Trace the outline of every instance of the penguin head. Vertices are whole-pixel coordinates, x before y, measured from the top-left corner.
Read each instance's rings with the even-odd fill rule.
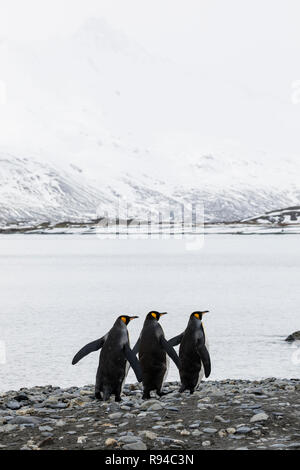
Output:
[[[147,315],[146,318],[147,319],[153,320],[154,319],[158,321],[159,321],[160,317],[163,315],[167,314],[167,312],[150,311]]]
[[[119,316],[118,320],[119,320],[125,324],[125,325],[129,325],[127,324],[133,319],[138,318],[138,316],[130,316],[123,315]]]
[[[203,315],[209,312],[210,311],[196,311],[192,313],[190,317],[192,319],[196,318],[197,319],[201,321],[202,321],[202,319]]]

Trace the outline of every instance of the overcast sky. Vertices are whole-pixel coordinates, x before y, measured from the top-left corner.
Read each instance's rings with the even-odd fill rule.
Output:
[[[299,26],[300,10],[300,0],[133,0],[0,0],[0,37],[20,40],[41,39],[62,35],[69,35],[80,27],[86,19],[93,17],[104,18],[113,27],[123,31],[135,39],[153,54],[168,58],[185,67],[210,76],[219,81],[228,81],[242,89],[254,105],[259,102],[259,107],[252,112],[261,114],[265,112],[269,132],[262,132],[267,135],[266,149],[273,137],[274,146],[291,153],[300,151],[299,133],[300,121],[300,81],[300,30]],[[248,133],[251,139],[251,128]]]
[[[256,49],[257,53],[263,53],[266,48],[276,45],[283,49],[298,48],[300,40],[300,31],[299,24],[300,4],[298,0],[181,0],[30,0],[0,0],[0,36],[23,39],[28,38],[32,39],[67,34],[76,30],[87,18],[94,17],[105,18],[111,25],[124,30],[146,46],[149,50],[169,56],[177,60],[191,62],[200,61],[205,50],[210,57],[215,53],[220,61],[221,55],[232,57],[243,49],[253,49],[259,45],[263,50]],[[295,61],[299,62],[299,57],[294,57]]]

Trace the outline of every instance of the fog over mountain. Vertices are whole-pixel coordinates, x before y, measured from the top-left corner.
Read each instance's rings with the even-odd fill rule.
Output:
[[[220,80],[218,76],[213,77],[205,70],[199,72],[148,53],[144,48],[121,32],[113,29],[103,20],[90,19],[75,33],[67,37],[35,41],[15,41],[2,39],[0,46],[1,81],[6,90],[6,99],[0,104],[0,223],[87,220],[103,213],[113,213],[118,199],[131,204],[134,215],[145,217],[149,209],[159,210],[171,203],[182,202],[188,205],[195,202],[204,203],[206,221],[215,222],[239,220],[300,203],[299,179],[300,163],[297,155],[277,153],[267,148],[248,147],[229,137],[226,117],[231,111],[231,95],[236,97],[234,112],[242,116],[243,110],[253,107],[253,96],[229,80]],[[267,106],[268,97],[261,96],[260,106]],[[214,88],[214,95],[207,92]]]

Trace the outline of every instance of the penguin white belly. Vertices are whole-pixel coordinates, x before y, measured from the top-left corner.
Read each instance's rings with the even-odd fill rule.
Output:
[[[121,389],[121,393],[122,393],[125,382],[129,371],[130,365],[130,364],[127,360],[126,362],[125,369],[125,373],[124,378],[122,382]],[[130,348],[130,342],[128,338],[128,344]]]
[[[166,371],[163,378],[162,386],[162,388],[166,380],[168,374],[170,361],[169,357],[166,353]]]
[[[122,383],[121,387],[121,391],[122,393],[123,389],[128,373],[130,366],[129,362],[127,360],[126,362],[125,371],[125,375],[123,380]]]
[[[201,363],[201,367],[196,387],[197,388],[204,377],[205,373],[204,375],[204,366],[202,362]],[[207,339],[205,336],[205,345],[208,351],[209,351],[209,344]]]
[[[202,380],[204,376],[203,365],[201,362],[201,369],[198,376],[198,379],[196,387],[197,388]]]

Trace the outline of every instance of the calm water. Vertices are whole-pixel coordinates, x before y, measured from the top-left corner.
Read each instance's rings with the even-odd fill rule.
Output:
[[[98,353],[93,353],[75,366],[70,365],[73,355],[81,346],[105,334],[119,314],[139,315],[140,319],[130,322],[129,329],[132,344],[136,341],[146,313],[151,309],[168,311],[169,315],[161,320],[167,339],[184,330],[190,312],[197,309],[210,309],[205,319],[205,325],[210,344],[213,369],[211,379],[230,378],[299,377],[300,365],[291,359],[296,348],[282,341],[288,334],[300,328],[300,288],[300,235],[252,236],[212,235],[206,236],[203,250],[195,252],[186,252],[180,241],[100,241],[96,236],[46,235],[0,236],[0,285],[1,297],[0,320],[0,339],[6,343],[6,364],[0,366],[0,389],[5,390],[41,384],[51,384],[65,386],[93,383],[98,361]],[[169,379],[178,379],[175,366],[171,363]],[[133,381],[131,372],[127,380]]]

